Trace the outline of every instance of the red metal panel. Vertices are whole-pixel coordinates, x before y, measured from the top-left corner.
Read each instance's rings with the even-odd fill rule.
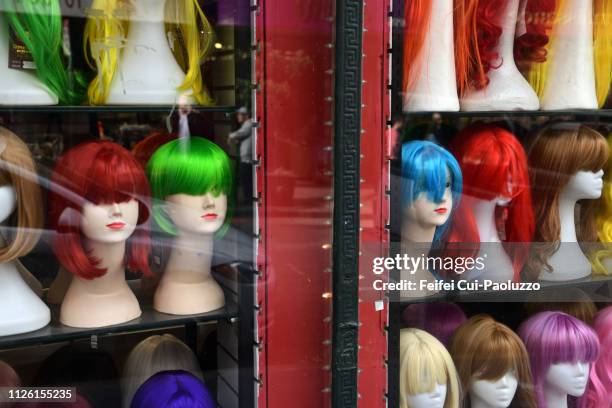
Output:
[[[389,183],[389,163],[386,159],[387,152],[385,138],[389,113],[389,102],[387,90],[388,76],[387,63],[389,43],[389,0],[365,1],[363,48],[363,76],[364,80],[362,122],[364,131],[361,146],[362,157],[361,164],[361,224],[362,230],[360,240],[362,255],[360,262],[360,327],[359,338],[360,350],[359,359],[360,375],[358,384],[360,397],[359,406],[366,408],[386,407],[387,372],[385,362],[387,354],[387,341],[385,328],[387,324],[388,306],[382,293],[373,291],[372,284],[377,277],[372,273],[373,257],[382,255],[384,244],[389,241],[385,227],[389,219],[389,199],[386,193]],[[384,310],[376,310],[374,302],[378,300],[384,302]]]
[[[259,255],[262,273],[258,293],[263,308],[259,317],[260,338],[264,341],[260,364],[261,386],[258,406],[274,408],[324,407],[328,405],[329,369],[330,360],[327,341],[332,337],[329,327],[331,270],[332,168],[332,88],[331,75],[333,48],[329,47],[332,42],[332,0],[305,1],[301,0],[266,0],[261,2],[256,21],[256,35],[260,49],[255,71],[261,88],[257,93],[260,128],[258,132],[260,154],[266,161],[258,176],[265,187],[260,214],[262,240]]]

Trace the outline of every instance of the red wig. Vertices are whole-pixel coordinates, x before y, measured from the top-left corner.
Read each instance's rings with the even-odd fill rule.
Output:
[[[82,206],[88,202],[97,205],[126,202],[132,199],[138,200],[139,206],[138,228],[128,241],[126,264],[129,270],[142,272],[146,275],[151,275],[148,262],[150,250],[150,232],[148,226],[150,202],[150,188],[143,169],[129,152],[120,145],[106,141],[93,141],[83,143],[71,149],[62,156],[57,163],[52,176],[52,186],[49,198],[49,224],[56,232],[52,245],[59,262],[69,271],[83,279],[94,279],[104,275],[107,271],[99,266],[100,261],[85,252],[80,225]]]
[[[178,135],[164,132],[153,132],[135,145],[132,149],[132,153],[137,161],[138,161],[143,168],[146,168],[148,161],[158,148],[170,141],[176,139]]]
[[[532,242],[535,226],[529,181],[527,157],[523,147],[513,134],[499,127],[482,123],[478,123],[466,128],[458,134],[451,148],[460,165],[463,176],[463,194],[483,200],[493,200],[499,197],[512,198],[508,207],[498,207],[496,214],[496,220],[506,251],[512,260],[514,269],[514,280],[519,282],[521,270],[528,257],[529,251],[527,243]],[[454,217],[454,223],[451,228],[448,243],[479,243],[480,239],[473,213],[464,199],[460,204]]]
[[[416,79],[422,66],[419,60],[429,29],[429,25],[432,7],[431,0],[410,0],[405,3],[404,18],[404,33],[403,64],[403,86],[402,91],[409,95],[415,86]]]
[[[526,0],[525,17],[526,32],[516,39],[514,48],[515,60],[521,71],[527,72],[532,62],[545,62],[547,57],[547,52],[545,48],[548,44],[550,39],[549,35],[552,29],[555,19],[558,0]]]
[[[494,65],[499,58],[499,56],[495,49],[499,43],[502,32],[501,23],[502,18],[507,9],[508,0],[454,0],[455,6],[454,18],[455,52],[456,73],[458,90],[461,97],[469,88],[482,89],[489,84],[488,72],[492,69],[497,69],[502,64]]]

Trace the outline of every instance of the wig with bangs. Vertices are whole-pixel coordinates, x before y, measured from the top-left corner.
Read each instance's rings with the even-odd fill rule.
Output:
[[[462,175],[458,164],[454,157],[445,149],[431,142],[425,141],[413,141],[402,144],[401,195],[402,209],[406,209],[412,206],[413,202],[422,194],[426,194],[427,198],[431,201],[438,203],[442,201],[447,187],[448,179],[450,177],[450,185],[453,202],[453,210],[459,203],[462,190]],[[452,218],[452,215],[445,224],[436,228],[433,243],[440,241],[447,230]]]
[[[84,37],[85,53],[89,65],[97,71],[97,75],[91,83],[88,92],[90,104],[99,105],[106,103],[113,80],[117,74],[122,49],[128,36],[129,28],[130,0],[93,0],[91,7],[92,14],[87,20]],[[184,81],[177,90],[183,92],[192,91],[194,99],[201,105],[211,105],[213,102],[204,85],[200,65],[212,53],[215,35],[212,26],[201,9],[198,0],[167,0],[165,13],[166,17],[166,32],[176,34],[177,39],[171,48],[178,63],[186,74]]]
[[[27,254],[33,249],[40,237],[43,224],[42,196],[38,181],[35,164],[30,151],[25,143],[16,135],[7,129],[0,126],[0,186],[7,185],[14,189],[17,202],[15,211],[12,217],[14,218],[15,234],[3,237],[10,243],[0,245],[0,263],[10,262]]]
[[[536,408],[536,404],[528,354],[522,341],[512,330],[487,315],[481,314],[471,318],[459,327],[453,336],[450,348],[450,352],[454,361],[464,390],[468,389],[473,380],[497,381],[509,372],[516,374],[519,386],[509,407],[524,408]],[[465,392],[466,403],[469,399],[469,394]]]
[[[150,378],[139,388],[132,401],[130,407],[136,408],[215,408],[217,405],[210,392],[202,381],[186,371],[164,371],[154,375]]]
[[[597,360],[600,352],[600,345],[597,335],[594,330],[580,320],[561,312],[543,312],[533,316],[520,325],[518,332],[529,354],[538,408],[556,408],[547,406],[545,395],[545,385],[547,373],[552,365],[564,363],[575,363],[582,362],[592,364]],[[581,404],[583,398],[579,398],[577,403]],[[576,400],[573,396],[569,400]]]
[[[586,392],[581,401],[580,408],[595,408],[604,407],[612,401],[612,305],[601,310],[597,315],[594,321],[593,327],[598,336],[601,347],[601,353],[590,372],[590,381]]]
[[[550,64],[552,44],[556,41],[563,41],[562,36],[567,34],[558,33],[556,28],[567,18],[565,8],[571,0],[528,0],[526,6],[526,32],[517,41],[516,53],[517,59],[523,61],[520,66],[525,67],[526,77],[535,90],[539,97],[543,96],[546,89],[547,79]],[[593,0],[593,39],[595,74],[597,96],[599,107],[603,107],[607,98],[612,80],[612,0]]]
[[[234,173],[229,156],[216,144],[206,139],[198,137],[193,137],[188,139],[179,139],[166,143],[153,154],[147,166],[147,172],[151,185],[154,200],[153,207],[154,218],[161,229],[170,235],[178,235],[178,231],[164,209],[166,197],[176,194],[184,194],[196,196],[211,193],[216,196],[226,194],[228,202],[226,219],[223,226],[215,235],[221,238],[230,226],[233,210],[233,197]]]
[[[595,221],[596,219],[597,234],[598,240],[602,243],[602,247],[591,254],[591,261],[594,274],[599,275],[610,275],[612,272],[607,269],[602,260],[612,257],[612,160],[609,160],[604,173],[604,185],[601,198],[598,206]],[[608,138],[608,145],[610,150],[612,150],[612,133]]]
[[[461,391],[457,371],[450,355],[444,346],[434,337],[423,330],[411,328],[400,330],[400,408],[410,408],[406,400],[406,395],[414,395],[433,391],[437,385],[446,385],[447,389],[446,397],[443,408],[457,408],[459,404]]]
[[[477,123],[462,130],[454,140],[451,150],[459,162],[463,176],[463,190],[465,195],[479,199],[490,201],[502,197],[512,199],[507,207],[497,207],[496,212],[496,225],[503,228],[500,233],[505,249],[513,263],[515,281],[520,281],[520,273],[529,255],[528,243],[532,240],[535,226],[528,172],[527,156],[521,144],[513,134],[502,128],[490,124]],[[448,243],[468,243],[478,248],[481,241],[473,212],[464,200],[458,208],[454,223],[450,231]]]
[[[552,272],[552,268],[547,261],[560,248],[560,232],[559,201],[562,193],[572,177],[579,171],[588,171],[597,172],[605,167],[609,156],[609,148],[605,138],[598,132],[584,125],[566,122],[549,125],[538,134],[532,144],[528,156],[529,160],[533,202],[536,220],[536,227],[533,248],[524,272],[525,278],[532,281],[537,280],[542,271]],[[598,204],[598,200],[583,200],[580,206],[580,224],[576,226],[578,243],[592,243],[597,241],[597,232],[595,217]]]
[[[402,313],[402,319],[404,324],[408,327],[417,328],[425,331],[434,336],[447,347],[450,346],[450,341],[453,334],[458,327],[467,320],[466,315],[457,304],[445,302],[435,302],[433,303],[415,303],[406,307]]]
[[[126,264],[132,272],[141,272],[147,276],[152,274],[148,263],[150,250],[149,211],[150,189],[144,171],[131,154],[120,145],[106,141],[91,141],[80,144],[66,152],[58,161],[53,172],[51,192],[49,198],[49,215],[51,228],[56,231],[52,246],[59,261],[67,270],[81,278],[90,280],[106,275],[106,269],[98,267],[101,261],[86,252],[80,226],[82,207],[87,203],[98,205],[126,202],[133,199],[139,203],[138,224],[137,229],[128,241]]]

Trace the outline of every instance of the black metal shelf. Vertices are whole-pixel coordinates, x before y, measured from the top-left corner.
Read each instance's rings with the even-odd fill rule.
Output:
[[[430,116],[436,113],[440,114],[444,117],[458,118],[481,117],[556,117],[573,116],[595,118],[612,118],[612,109],[606,109],[584,110],[578,109],[575,110],[541,111],[456,111],[406,112],[402,112],[403,116],[408,119],[416,117]]]
[[[117,105],[95,106],[63,106],[59,105],[45,106],[4,106],[0,105],[0,113],[92,113],[124,113],[137,112],[169,112],[173,110],[177,110],[179,106],[167,105]],[[201,113],[234,113],[237,107],[233,106],[197,106],[191,108]]]

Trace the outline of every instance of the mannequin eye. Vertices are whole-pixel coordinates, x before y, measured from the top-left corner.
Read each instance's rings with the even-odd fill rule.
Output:
[[[450,188],[451,187],[451,183],[449,180],[446,184],[446,188]]]

